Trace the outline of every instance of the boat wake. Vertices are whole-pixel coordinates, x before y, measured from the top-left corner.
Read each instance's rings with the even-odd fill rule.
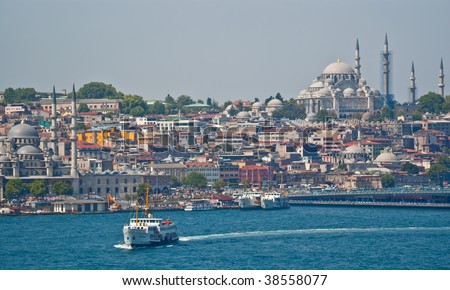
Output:
[[[184,242],[191,241],[211,240],[220,239],[225,239],[242,238],[249,237],[270,236],[289,235],[312,234],[321,234],[344,233],[374,232],[384,232],[413,231],[423,231],[446,230],[450,230],[450,227],[396,227],[386,228],[380,227],[382,228],[336,228],[308,229],[286,230],[261,231],[241,232],[227,233],[217,234],[203,235],[180,237],[180,241]]]
[[[133,248],[129,245],[123,244],[118,244],[114,245],[115,248],[124,249],[130,250]]]

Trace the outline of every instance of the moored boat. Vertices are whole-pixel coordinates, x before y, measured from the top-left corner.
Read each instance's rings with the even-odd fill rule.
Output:
[[[261,208],[261,193],[257,192],[248,192],[250,193],[245,193],[238,197],[239,207],[242,209],[257,209]]]
[[[288,197],[287,197],[282,194],[278,192],[269,192],[261,196],[261,207],[264,209],[280,209],[289,208],[290,206],[288,202]]]
[[[200,211],[211,210],[216,209],[216,205],[212,204],[210,200],[206,199],[193,199],[187,203],[184,209],[186,211]]]

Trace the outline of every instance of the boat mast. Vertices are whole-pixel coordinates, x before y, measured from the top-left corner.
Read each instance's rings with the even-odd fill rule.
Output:
[[[138,218],[139,220],[138,216],[139,204],[139,194],[136,201],[136,224],[138,224]]]
[[[145,214],[147,218],[148,216],[149,200],[149,185],[147,182],[146,187],[146,203]]]

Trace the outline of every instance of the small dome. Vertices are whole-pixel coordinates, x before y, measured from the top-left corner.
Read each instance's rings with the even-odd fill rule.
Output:
[[[329,89],[324,87],[325,88],[321,88],[318,92],[319,95],[324,95],[322,96],[328,95],[330,94],[330,90]]]
[[[242,111],[238,113],[235,118],[238,119],[247,119],[251,118],[251,115],[246,111]]]
[[[323,88],[324,86],[324,85],[322,81],[317,81],[315,82],[309,87],[314,88]]]
[[[11,161],[10,158],[9,158],[6,156],[0,156],[0,162],[10,162]]]
[[[351,88],[347,88],[343,91],[344,97],[349,97],[353,95],[355,95],[355,91]]]
[[[385,153],[381,153],[374,161],[374,162],[379,163],[396,163],[400,161],[398,157],[394,154],[391,152],[383,152]]]
[[[61,157],[57,155],[52,155],[52,160],[56,162],[58,162],[62,161]]]
[[[346,63],[342,62],[338,61],[330,64],[323,70],[322,74],[349,74],[347,73],[353,74],[355,73],[352,67]]]
[[[37,130],[33,127],[27,124],[19,124],[13,127],[12,127],[8,133],[8,138],[39,138],[39,136]]]
[[[381,95],[380,91],[378,89],[374,89],[373,91],[374,95],[379,96]]]
[[[366,112],[362,115],[361,119],[363,120],[367,120],[369,119],[374,115],[370,112]]]
[[[258,109],[264,106],[264,104],[260,102],[255,102],[252,106],[253,109]]]
[[[356,91],[356,94],[359,96],[364,96],[364,92],[362,88],[358,88]]]
[[[267,106],[272,108],[277,107],[282,107],[283,105],[282,101],[281,101],[277,99],[273,99],[268,102]]]
[[[317,117],[317,114],[315,113],[308,113],[305,119],[305,120],[310,121],[316,121]]]
[[[349,146],[344,152],[344,153],[359,154],[363,154],[364,152],[364,150],[358,146],[356,145],[351,145],[353,146]]]
[[[26,145],[21,147],[17,150],[17,154],[20,155],[27,155],[42,154],[41,150],[38,148],[31,145]]]

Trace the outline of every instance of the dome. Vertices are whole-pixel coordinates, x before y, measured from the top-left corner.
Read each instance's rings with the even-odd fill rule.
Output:
[[[353,145],[346,148],[347,149],[343,152],[346,153],[359,154],[363,154],[364,152],[364,150],[358,146],[357,145]]]
[[[281,101],[277,99],[272,99],[272,100],[268,102],[267,106],[270,107],[282,107],[283,105],[282,101]]]
[[[374,89],[373,91],[374,95],[379,96],[381,95],[380,91],[378,89]]]
[[[330,94],[330,90],[329,89],[324,87],[325,88],[321,88],[318,92],[318,94],[323,95],[328,95]]]
[[[343,91],[344,97],[348,97],[354,95],[355,93],[355,91],[351,88],[347,88]]]
[[[363,120],[367,120],[369,119],[374,115],[370,112],[366,112],[362,115],[361,119]]]
[[[39,138],[39,136],[37,130],[33,127],[27,124],[19,124],[13,127],[12,127],[8,133],[8,138]]]
[[[40,149],[31,145],[26,145],[21,147],[17,150],[17,154],[20,155],[28,155],[41,154],[41,153]]]
[[[247,119],[251,118],[251,115],[246,111],[242,111],[238,113],[235,118],[240,119]]]
[[[364,96],[364,92],[362,88],[358,88],[356,91],[357,95],[360,96]]]
[[[263,103],[259,102],[255,102],[252,106],[253,109],[258,109],[264,106]]]
[[[323,70],[322,74],[353,74],[355,73],[352,67],[346,63],[342,62],[338,61],[330,64]]]
[[[324,85],[322,81],[317,81],[315,82],[309,87],[314,88],[323,88],[324,86]]]
[[[52,155],[52,160],[56,162],[58,162],[62,161],[61,157],[57,155]]]
[[[10,162],[11,160],[6,156],[0,156],[0,162]]]
[[[318,118],[317,117],[316,113],[308,113],[305,119],[305,120],[310,121],[314,121]]]
[[[381,153],[374,161],[374,162],[381,163],[396,163],[400,161],[398,157],[396,155],[391,152],[383,152],[385,153]]]

